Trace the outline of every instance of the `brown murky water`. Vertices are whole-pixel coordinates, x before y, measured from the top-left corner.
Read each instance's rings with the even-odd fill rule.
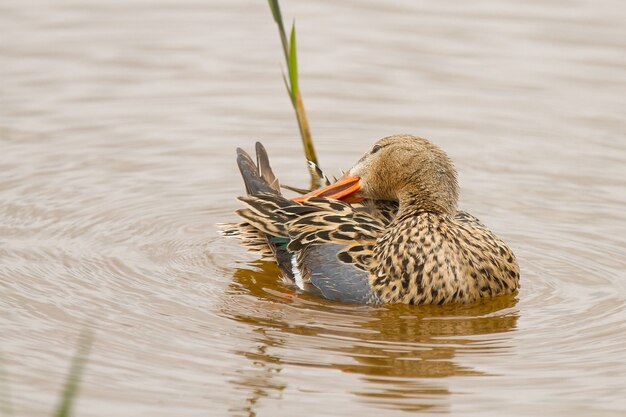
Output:
[[[276,170],[286,184],[303,185],[307,180],[296,126],[280,75],[282,57],[275,28],[265,1],[21,1],[0,4],[0,352],[15,416],[48,415],[53,408],[82,326],[93,326],[96,337],[77,406],[77,416],[354,416],[405,415],[413,411],[479,416],[617,416],[626,413],[626,11],[623,0],[514,2],[482,1],[444,6],[441,2],[283,1],[285,18],[298,17],[301,84],[323,167],[331,171],[347,168],[374,139],[403,131],[430,138],[450,153],[460,173],[463,208],[478,216],[515,249],[522,267],[523,288],[518,295],[472,306],[426,308],[402,306],[372,307],[343,305],[299,295],[279,283],[273,265],[256,261],[231,241],[218,236],[215,223],[234,220],[235,196],[244,191],[233,159],[236,145],[251,149],[256,139],[265,142]]]

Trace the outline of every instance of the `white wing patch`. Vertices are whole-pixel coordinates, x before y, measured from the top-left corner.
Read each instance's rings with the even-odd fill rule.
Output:
[[[297,264],[296,255],[291,256],[292,269],[292,273],[294,277],[294,280],[296,284],[301,290],[305,290],[304,281],[301,273],[299,268]]]

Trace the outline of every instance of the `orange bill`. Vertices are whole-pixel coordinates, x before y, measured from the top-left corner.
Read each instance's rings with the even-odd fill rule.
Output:
[[[349,203],[361,202],[363,198],[353,195],[361,188],[359,183],[361,178],[347,174],[336,182],[328,186],[320,188],[304,195],[291,199],[296,202],[302,202],[311,197],[323,197],[343,200]]]

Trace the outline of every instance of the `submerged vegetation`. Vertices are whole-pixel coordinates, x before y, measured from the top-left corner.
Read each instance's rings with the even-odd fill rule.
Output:
[[[294,109],[296,116],[303,145],[306,159],[312,162],[317,166],[318,161],[311,135],[310,129],[299,86],[296,40],[295,22],[292,24],[289,41],[287,38],[280,7],[278,0],[268,0],[269,5],[274,19],[278,27],[279,33],[288,70],[288,78],[283,72],[283,79]],[[318,183],[318,177],[315,173],[313,168],[309,165],[309,170],[311,177],[311,187],[316,188],[322,184]]]

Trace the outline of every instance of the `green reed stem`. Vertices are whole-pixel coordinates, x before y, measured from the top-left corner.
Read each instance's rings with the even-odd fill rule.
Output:
[[[72,415],[72,408],[75,402],[82,376],[93,341],[93,336],[90,330],[84,329],[80,334],[77,350],[72,360],[69,372],[66,379],[63,391],[62,391],[58,406],[54,415],[56,417],[68,417]]]
[[[281,12],[278,0],[268,0],[269,5],[274,19],[278,27],[279,33],[288,70],[288,79],[283,73],[283,79],[294,109],[296,116],[303,145],[306,159],[319,165],[313,142],[307,117],[299,87],[296,45],[296,38],[295,21],[292,25],[289,42],[285,31]],[[313,169],[308,167],[311,177],[311,187],[316,188],[320,185]]]

